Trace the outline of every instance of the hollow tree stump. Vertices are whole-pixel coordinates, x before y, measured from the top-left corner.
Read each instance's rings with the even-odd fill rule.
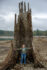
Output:
[[[10,52],[9,52],[7,57],[3,63],[2,62],[2,66],[1,70],[7,70],[12,68],[10,67],[12,67],[16,64],[20,57],[20,51],[16,51],[17,48],[21,48],[22,44],[25,44],[27,49],[28,48],[30,47],[31,49],[27,51],[27,59],[30,63],[31,62],[33,61],[36,65],[37,67],[37,65],[40,66],[41,64],[40,63],[36,58],[33,48],[32,44],[33,38],[32,25],[32,19],[31,15],[32,17],[31,13],[31,9],[29,7],[29,2],[28,5],[28,11],[26,11],[26,5],[24,2],[24,10],[23,7],[23,2],[19,3],[19,9],[18,22],[16,22],[16,13],[15,15],[15,19],[14,32],[14,42],[13,44],[11,40],[11,47]]]

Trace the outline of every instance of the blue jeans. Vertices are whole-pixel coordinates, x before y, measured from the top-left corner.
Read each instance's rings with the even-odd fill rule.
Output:
[[[26,53],[21,53],[21,64],[23,64],[23,58],[24,60],[24,64],[26,64]]]

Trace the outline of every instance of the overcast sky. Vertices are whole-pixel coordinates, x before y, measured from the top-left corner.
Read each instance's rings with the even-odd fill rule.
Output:
[[[14,17],[15,13],[18,14],[19,14],[18,10],[19,12],[18,4],[19,2],[24,1],[25,1],[27,5],[28,1],[30,3],[30,7],[32,11],[32,22],[33,30],[39,29],[40,30],[47,30],[47,0],[0,0],[0,30],[8,30],[13,31],[14,29]]]

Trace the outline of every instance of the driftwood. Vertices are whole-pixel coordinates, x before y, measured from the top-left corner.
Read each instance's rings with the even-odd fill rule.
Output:
[[[15,63],[16,65],[17,56],[19,55],[15,54],[16,52],[13,48],[13,44],[11,40],[11,47],[9,51],[8,55],[3,63],[0,64],[0,70],[4,70],[11,69],[14,65]]]

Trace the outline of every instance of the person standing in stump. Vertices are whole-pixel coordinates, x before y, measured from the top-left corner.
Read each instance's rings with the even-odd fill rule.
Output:
[[[25,47],[25,44],[22,44],[22,48],[15,49],[18,51],[19,49],[21,52],[21,58],[20,63],[23,64],[23,63],[26,64],[26,59],[27,53],[26,55],[27,50],[32,49],[30,47],[28,48]],[[24,61],[23,62],[23,60],[24,60]]]
[[[23,60],[24,60],[24,64],[26,64],[26,54],[27,56],[26,52],[28,49],[32,49],[31,48],[27,48],[26,49],[25,44],[23,44],[21,50],[21,64],[23,64]]]
[[[23,64],[23,58],[24,60],[24,64],[26,64],[26,51],[25,44],[23,44],[21,50],[21,64]]]

